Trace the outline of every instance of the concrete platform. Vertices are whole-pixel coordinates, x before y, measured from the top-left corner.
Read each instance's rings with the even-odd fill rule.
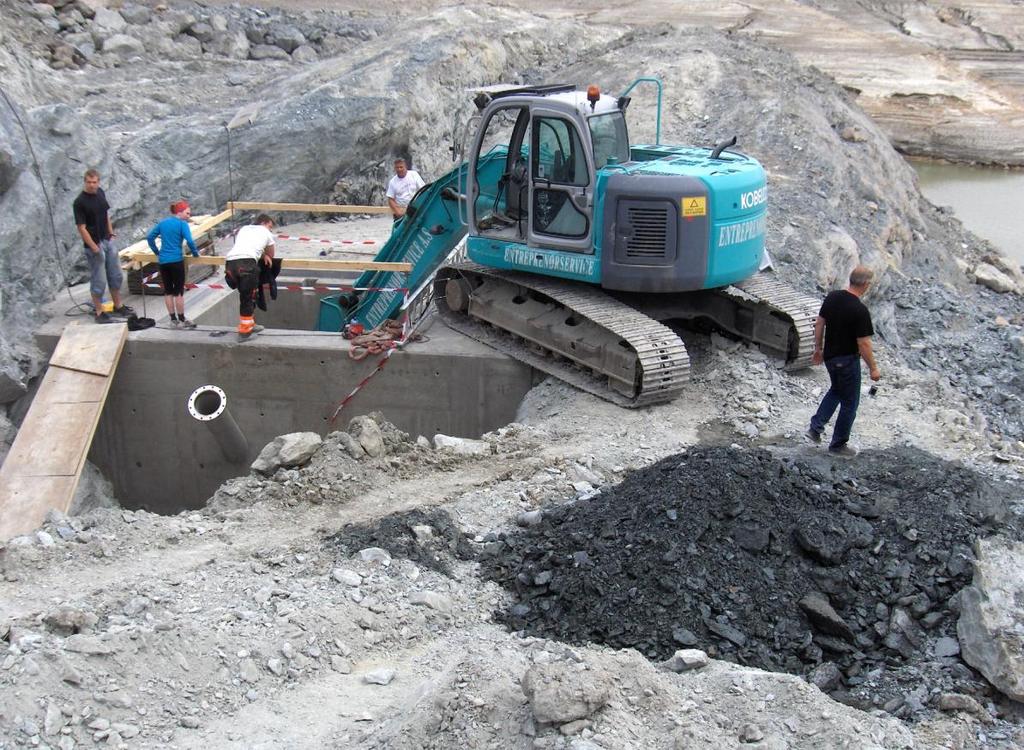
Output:
[[[256,320],[268,328],[247,343],[237,341],[237,297],[235,292],[204,287],[185,292],[186,315],[200,324],[196,330],[170,329],[161,296],[126,295],[123,301],[158,321],[156,328],[129,333],[88,457],[112,483],[122,505],[165,514],[202,506],[224,480],[244,474],[265,444],[280,434],[305,430],[323,434],[345,427],[354,416],[380,410],[397,427],[412,434],[475,437],[512,421],[521,400],[534,383],[534,370],[445,327],[439,319],[428,321],[429,342],[413,344],[395,353],[344,409],[334,425],[329,420],[339,402],[377,367],[380,354],[358,362],[348,357],[349,343],[338,334],[314,332],[320,293],[283,291],[267,312],[257,311]],[[203,385],[216,385],[226,392],[227,408],[249,441],[244,463],[226,460],[208,425],[191,417],[186,406],[191,392]],[[72,303],[64,292],[50,305],[51,320],[37,331],[36,340],[43,352],[51,353],[68,321],[91,321],[87,314],[76,318],[64,315]],[[367,235],[358,223],[314,226],[321,235],[333,230],[339,237]],[[88,288],[83,283],[70,290],[73,301],[88,303]],[[297,243],[294,250],[308,253],[311,247]],[[390,219],[378,231],[386,239]],[[346,279],[334,278],[320,283],[346,283]],[[301,225],[285,230],[299,234],[305,227]],[[206,283],[220,283],[220,272]]]
[[[353,417],[378,410],[400,428],[414,435],[443,434],[474,437],[512,421],[520,402],[533,383],[533,370],[457,333],[436,320],[427,332],[429,342],[414,344],[394,354],[383,369],[366,384],[340,414],[336,424],[329,421],[338,403],[378,365],[379,355],[357,362],[348,357],[348,343],[339,334],[268,330],[241,344],[232,328],[203,326],[191,331],[156,329],[130,333],[88,456],[110,480],[123,506],[165,513],[201,506],[224,480],[247,473],[249,464],[269,440],[281,434],[298,431],[328,432],[344,428]],[[209,384],[221,387],[227,395],[228,409],[248,439],[247,462],[236,465],[226,460],[208,426],[189,416],[186,400],[195,388]]]

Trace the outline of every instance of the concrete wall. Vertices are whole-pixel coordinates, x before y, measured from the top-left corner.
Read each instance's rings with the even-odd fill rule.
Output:
[[[338,335],[267,330],[248,342],[238,344],[234,330],[201,328],[192,332],[154,329],[130,334],[89,457],[113,484],[118,498],[126,508],[168,513],[202,506],[224,480],[249,472],[248,465],[276,435],[297,431],[327,432],[344,428],[352,417],[378,410],[402,430],[431,437],[438,433],[472,438],[512,421],[518,405],[534,380],[531,369],[435,323],[429,332],[430,341],[397,352],[351,401],[333,425],[328,421],[337,404],[376,367],[379,355],[357,363],[348,357],[348,343]],[[229,410],[249,440],[246,464],[228,464],[208,427],[188,416],[186,402],[193,389],[210,383],[226,390]]]

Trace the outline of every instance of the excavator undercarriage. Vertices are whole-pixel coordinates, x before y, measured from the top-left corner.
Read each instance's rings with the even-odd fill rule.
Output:
[[[810,366],[818,301],[794,290],[763,272],[738,284],[720,289],[677,294],[613,294],[586,284],[497,269],[468,262],[441,267],[433,285],[439,311],[450,326],[540,370],[621,406],[639,407],[675,399],[689,379],[690,363],[686,348],[679,336],[659,320],[701,321],[750,342],[785,360],[787,369],[795,370]]]

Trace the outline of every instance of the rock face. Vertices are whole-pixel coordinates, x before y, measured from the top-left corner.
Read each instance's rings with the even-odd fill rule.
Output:
[[[957,626],[962,658],[981,672],[996,688],[1017,701],[1024,701],[1024,589],[1020,574],[1024,566],[1024,543],[996,538],[977,542],[975,549],[974,578],[972,584],[964,589],[960,596],[960,615]]]
[[[1024,15],[1015,1],[967,0],[953,4],[936,0],[902,3],[873,0],[851,3],[840,0],[751,0],[741,3],[693,3],[682,6],[674,2],[653,0],[609,7],[587,15],[590,20],[613,22],[624,15],[645,24],[665,23],[710,26],[740,36],[759,36],[787,50],[804,64],[826,72],[851,93],[899,149],[908,153],[960,161],[1024,165],[1024,132],[1020,127],[1020,103],[1024,98],[1024,81],[1019,74],[1019,61],[1024,42]],[[526,0],[526,7],[543,9],[551,6],[542,0]],[[856,130],[849,129],[849,140],[857,139]]]

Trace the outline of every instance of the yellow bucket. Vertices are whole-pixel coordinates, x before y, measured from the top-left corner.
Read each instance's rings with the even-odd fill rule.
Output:
[[[114,311],[114,305],[112,301],[106,301],[102,303],[102,311],[109,313]]]

